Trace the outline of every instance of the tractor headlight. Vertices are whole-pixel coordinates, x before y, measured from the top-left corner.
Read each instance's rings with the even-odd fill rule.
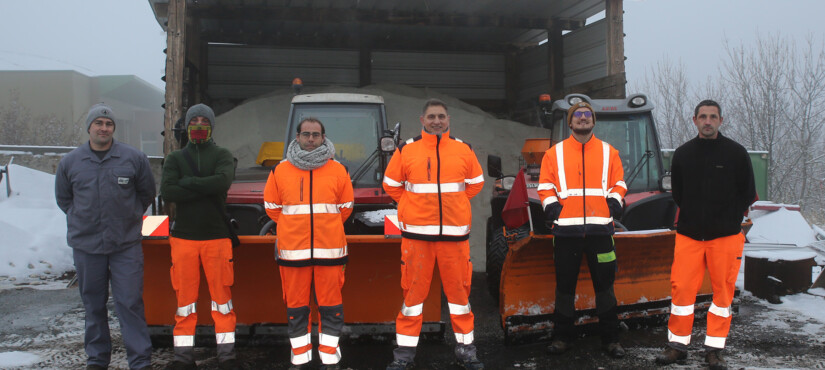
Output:
[[[395,141],[394,143],[393,137],[382,137],[380,140],[380,146],[382,151],[385,152],[393,152],[396,148]]]
[[[507,176],[501,179],[501,187],[505,190],[511,190],[513,186],[515,181],[515,177],[513,176]]]
[[[637,96],[633,98],[632,98],[630,102],[630,105],[633,107],[640,107],[646,104],[646,99],[642,96]]]
[[[575,96],[573,97],[571,97],[568,101],[568,103],[572,106],[576,104],[580,103],[584,101],[581,97]]]

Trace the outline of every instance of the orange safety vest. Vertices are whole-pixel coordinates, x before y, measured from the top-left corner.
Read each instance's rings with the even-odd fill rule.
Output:
[[[609,144],[598,139],[594,135],[586,144],[580,144],[573,136],[555,145],[546,151],[542,161],[538,191],[544,209],[557,202],[563,207],[553,229],[553,235],[560,236],[613,235],[613,221],[607,203],[607,198],[613,198],[621,203],[627,191],[627,187],[623,180],[623,169],[618,151]]]
[[[460,241],[469,239],[472,218],[470,200],[483,189],[483,172],[474,152],[469,144],[450,136],[448,130],[439,137],[422,131],[422,135],[410,139],[400,145],[394,153],[385,172],[383,188],[398,204],[399,227],[404,238],[432,241]]]
[[[278,240],[276,246],[279,265],[297,267],[315,265],[346,265],[348,252],[343,223],[352,214],[353,204],[353,190],[350,178],[344,166],[334,160],[329,160],[326,164],[314,170],[307,171],[299,169],[287,161],[280,162],[270,173],[264,191],[264,203],[266,211],[270,218],[276,222]]]

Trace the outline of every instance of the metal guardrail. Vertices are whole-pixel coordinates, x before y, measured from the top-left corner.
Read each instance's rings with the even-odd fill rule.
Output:
[[[23,154],[27,153],[44,155],[42,154],[64,154],[70,152],[77,147],[71,146],[44,146],[22,145],[0,145],[0,153],[5,152],[19,153]]]
[[[7,165],[1,168],[0,169],[0,180],[1,182],[5,174],[6,191],[7,195],[6,197],[9,198],[11,193],[10,178],[9,172],[9,168],[12,163],[14,159],[13,155]]]

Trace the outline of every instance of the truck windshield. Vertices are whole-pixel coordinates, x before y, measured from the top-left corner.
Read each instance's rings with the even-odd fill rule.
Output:
[[[658,182],[660,175],[660,156],[649,114],[621,115],[619,116],[599,115],[594,128],[594,133],[596,137],[610,144],[619,151],[623,166],[625,181],[629,187],[629,192],[653,191],[658,189]],[[634,178],[633,172],[635,168],[637,172]]]
[[[382,113],[378,105],[372,104],[355,105],[351,104],[301,104],[293,106],[292,122],[289,123],[288,136],[288,143],[295,139],[297,126],[304,118],[313,117],[319,119],[324,125],[326,136],[335,146],[335,159],[344,165],[351,175],[362,166],[376,149],[378,144],[379,127],[382,121]],[[380,187],[380,179],[378,179],[379,161],[375,160],[369,167],[365,174],[357,180],[355,187]]]

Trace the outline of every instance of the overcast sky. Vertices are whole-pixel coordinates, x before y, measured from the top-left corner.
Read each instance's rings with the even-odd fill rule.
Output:
[[[70,1],[50,0],[0,1],[0,69],[73,69],[88,75],[133,74],[162,89],[163,81],[165,36],[153,15],[148,0],[80,0]],[[666,56],[673,62],[684,62],[689,78],[704,80],[710,75],[715,75],[724,54],[722,41],[724,37],[735,43],[752,43],[758,33],[768,35],[777,33],[802,40],[810,32],[821,40],[825,31],[822,18],[825,13],[825,0],[624,0],[626,69],[631,86],[650,68]]]

